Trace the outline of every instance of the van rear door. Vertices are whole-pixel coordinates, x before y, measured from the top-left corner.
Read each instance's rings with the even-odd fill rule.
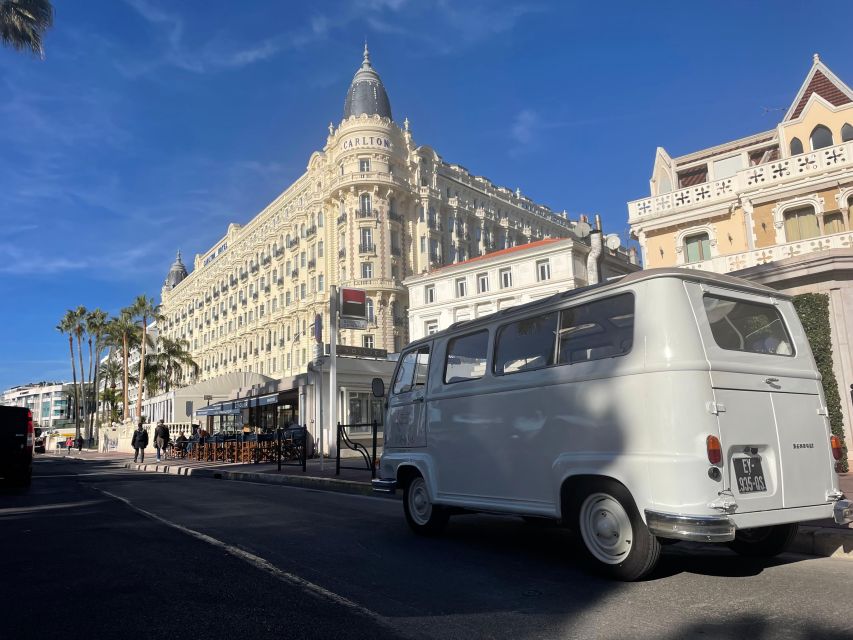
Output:
[[[713,397],[708,408],[717,414],[725,461],[724,480],[736,499],[739,513],[824,504],[832,487],[832,471],[828,423],[819,379],[805,334],[791,302],[768,295],[730,290],[702,284],[685,282],[694,308],[709,365]]]

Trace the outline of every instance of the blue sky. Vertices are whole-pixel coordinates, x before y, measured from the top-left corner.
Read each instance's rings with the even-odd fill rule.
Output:
[[[66,341],[53,329],[66,309],[82,304],[115,313],[141,292],[156,297],[178,247],[188,260],[211,247],[232,221],[245,223],[303,172],[311,152],[323,146],[330,121],[338,123],[350,79],[360,63],[362,42],[367,37],[374,63],[387,88],[396,120],[408,116],[416,142],[431,145],[446,159],[571,215],[600,212],[607,232],[626,232],[626,201],[646,195],[656,145],[678,155],[772,128],[799,88],[816,50],[840,78],[853,83],[852,46],[842,32],[853,16],[848,3],[740,2],[493,2],[482,0],[352,0],[345,2],[153,0],[55,0],[55,26],[46,36],[44,61],[6,49],[0,50],[0,325],[0,388],[35,380],[70,378]]]

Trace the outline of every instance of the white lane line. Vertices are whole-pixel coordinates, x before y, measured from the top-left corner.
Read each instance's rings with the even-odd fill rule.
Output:
[[[401,631],[393,626],[386,617],[351,600],[294,574],[281,570],[272,563],[261,557],[244,550],[240,549],[213,537],[183,526],[136,506],[129,500],[105,490],[95,487],[91,487],[97,491],[123,503],[136,512],[157,522],[173,528],[196,539],[220,549],[260,570],[265,571],[285,583],[305,589],[314,596],[329,600],[354,612],[365,616],[398,635]]]

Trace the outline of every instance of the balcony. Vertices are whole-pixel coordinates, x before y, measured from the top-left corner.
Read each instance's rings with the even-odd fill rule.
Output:
[[[342,259],[346,257],[346,249],[339,249],[338,254],[339,259]]]
[[[298,278],[299,274],[299,270],[297,269],[293,269],[290,274],[292,279],[294,279]]]
[[[371,243],[365,243],[359,245],[359,253],[364,254],[370,254],[375,253],[375,244]]]
[[[726,203],[735,203],[741,195],[748,197],[751,192],[770,189],[778,185],[805,180],[812,177],[821,177],[853,166],[853,141],[842,144],[750,167],[739,171],[733,176],[684,188],[668,193],[629,202],[629,225],[652,220],[657,218],[712,205],[722,206]]]
[[[292,249],[298,246],[299,242],[299,238],[297,237],[293,237],[288,244],[288,248]]]
[[[390,252],[392,256],[399,257],[402,255],[402,249],[399,247],[392,246]]]
[[[400,223],[403,223],[403,216],[393,211],[388,214],[388,218],[392,221]]]
[[[377,211],[373,210],[362,209],[357,211],[356,216],[359,219],[372,218],[376,218],[378,215]]]
[[[344,213],[337,217],[337,225],[339,225],[344,224],[347,220],[347,215],[348,214]]]
[[[310,238],[315,235],[316,235],[317,231],[317,226],[315,225],[311,225],[313,226],[308,227],[305,232],[305,236],[306,238]]]
[[[312,259],[313,260],[308,260],[307,264],[307,268],[310,270],[314,270],[316,267],[316,260]]]

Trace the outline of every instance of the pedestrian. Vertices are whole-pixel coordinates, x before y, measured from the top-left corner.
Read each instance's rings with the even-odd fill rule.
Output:
[[[134,449],[134,463],[139,459],[139,462],[144,462],[145,448],[148,444],[148,433],[144,428],[142,422],[138,422],[138,430],[134,431],[131,443]]]
[[[161,462],[161,450],[164,457],[166,448],[169,442],[170,436],[168,428],[164,425],[164,420],[160,418],[154,433],[156,453],[156,461]]]
[[[82,451],[83,439],[82,435],[77,437],[77,441],[76,444],[78,449],[78,453]]]
[[[178,455],[182,458],[186,457],[187,445],[188,440],[182,430],[176,440],[176,451]]]
[[[66,441],[65,445],[66,449],[66,452],[69,453],[72,451],[73,447],[73,437],[69,436]]]

